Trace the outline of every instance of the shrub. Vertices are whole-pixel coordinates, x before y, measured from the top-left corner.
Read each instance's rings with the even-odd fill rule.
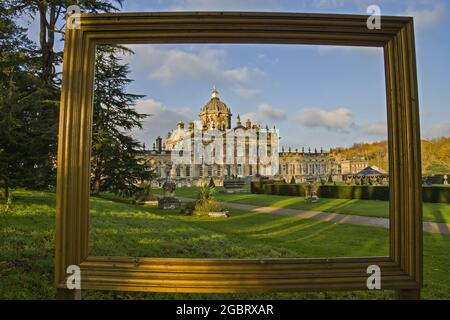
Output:
[[[197,202],[206,202],[212,200],[213,200],[213,196],[216,191],[215,187],[213,187],[205,183],[199,187],[198,200]]]
[[[193,213],[195,209],[195,202],[188,202],[184,205],[185,206],[181,208],[180,213],[183,214],[189,215],[193,214]]]
[[[154,201],[159,200],[157,199],[159,198],[152,194],[152,192],[151,183],[147,182],[145,182],[140,185],[137,193],[136,194],[135,199],[137,202]]]
[[[296,184],[296,180],[295,180],[294,176],[292,176],[290,182],[290,184]]]
[[[202,184],[199,189],[198,199],[195,204],[194,210],[196,214],[206,214],[209,212],[221,212],[227,209],[220,203],[214,200],[213,196],[216,191],[215,187],[213,187],[207,184]]]
[[[212,200],[208,200],[210,201],[202,202],[197,202],[195,205],[195,211],[198,215],[200,213],[207,214],[210,212],[222,212],[226,210],[226,209],[222,203]]]
[[[210,188],[215,188],[216,187],[214,182],[213,178],[210,178],[209,185]]]

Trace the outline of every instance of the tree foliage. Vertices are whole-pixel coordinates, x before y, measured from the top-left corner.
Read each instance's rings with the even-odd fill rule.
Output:
[[[429,140],[422,140],[422,175],[448,174],[450,171],[450,137],[443,137]],[[338,148],[333,150],[333,154],[348,159],[358,159],[363,158],[369,161],[371,165],[377,166],[387,171],[388,169],[388,148],[387,141],[383,141],[379,142],[354,144],[351,148]]]
[[[450,174],[450,137],[442,137],[436,139],[430,140],[426,140],[422,141],[422,170],[424,175],[446,174]]]
[[[48,90],[40,86],[39,69],[39,57],[36,47],[27,39],[24,29],[17,26],[12,18],[4,8],[0,12],[0,163],[0,179],[3,185],[4,193],[8,197],[9,187],[26,186],[35,188],[46,187],[54,178],[54,156],[56,149],[56,123],[49,125],[57,116],[57,106],[46,100],[49,94]]]
[[[4,189],[4,193],[8,195],[9,187],[23,186],[31,188],[41,188],[55,185],[57,137],[60,91],[58,74],[56,70],[62,59],[62,52],[55,52],[55,40],[63,39],[66,12],[69,5],[77,4],[83,12],[104,12],[115,11],[122,4],[122,0],[81,0],[77,1],[61,0],[3,0],[0,6],[0,160],[0,182]],[[36,46],[26,36],[26,30],[17,26],[15,22],[18,18],[25,21],[28,16],[39,21],[39,38]]]
[[[119,10],[115,3],[121,7],[123,0],[107,1],[109,0],[80,0],[76,1],[68,0],[4,0],[6,8],[12,13],[18,16],[28,15],[39,17],[39,42],[41,62],[40,76],[42,80],[42,86],[46,87],[55,85],[55,66],[61,62],[61,54],[54,51],[54,48],[57,34],[63,34],[65,25],[65,17],[67,13],[67,8],[72,5],[79,5],[81,12],[109,12]]]
[[[125,48],[116,46],[99,46],[97,51],[95,71],[93,119],[92,154],[91,164],[92,176],[91,190],[95,194],[106,190],[121,194],[131,194],[136,191],[138,183],[150,179],[152,172],[148,170],[149,165],[138,160],[139,152],[143,150],[143,145],[133,138],[129,133],[134,129],[142,129],[142,120],[148,115],[139,113],[134,109],[135,101],[144,96],[126,92],[126,87],[132,80],[128,79],[129,68],[127,64],[122,64],[120,55],[131,52]]]

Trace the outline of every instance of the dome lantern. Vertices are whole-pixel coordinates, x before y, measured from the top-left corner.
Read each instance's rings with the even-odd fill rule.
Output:
[[[217,90],[215,85],[214,85],[211,97],[213,99],[219,99],[219,94]]]

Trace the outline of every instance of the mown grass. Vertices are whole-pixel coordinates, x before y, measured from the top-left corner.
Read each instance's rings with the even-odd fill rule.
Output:
[[[308,203],[304,201],[304,197],[296,197],[273,195],[245,193],[228,194],[220,191],[223,189],[218,188],[219,192],[215,196],[217,200],[228,202],[232,202],[260,206],[267,206],[281,208],[286,208],[329,212],[363,216],[380,217],[389,218],[389,201],[369,200],[345,199],[335,199],[321,198],[317,203]],[[423,203],[423,217],[424,221],[450,223],[450,204],[440,203]],[[176,190],[176,195],[184,197],[196,198],[198,188],[194,187],[181,187]],[[154,189],[153,193],[161,193],[160,189]]]
[[[161,257],[233,257],[237,258],[278,257],[305,257],[385,255],[388,249],[387,229],[346,225],[252,212],[232,211],[229,219],[215,219],[184,216],[175,211],[160,211],[152,207],[136,206],[93,197],[91,201],[91,237],[90,241],[91,255],[119,255]],[[12,213],[0,215],[0,299],[51,299],[56,295],[53,286],[54,228],[55,197],[52,193],[28,191],[15,191],[15,201]],[[91,291],[83,291],[83,299],[218,299],[222,298],[253,299],[355,299],[362,298],[379,299],[392,298],[392,292],[387,291],[333,293],[294,293],[246,294],[155,294]],[[436,234],[424,234],[425,285],[423,298],[448,299],[450,263],[448,253],[450,246],[450,237]]]

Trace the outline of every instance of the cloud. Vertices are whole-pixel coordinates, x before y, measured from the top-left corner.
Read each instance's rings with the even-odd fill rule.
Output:
[[[386,138],[387,136],[387,127],[386,123],[380,122],[375,122],[377,123],[372,123],[364,125],[361,126],[362,131],[367,135],[373,137]]]
[[[318,7],[322,7],[320,8],[327,7],[333,7],[331,8],[341,7],[345,5],[348,0],[347,1],[343,0],[313,0],[312,3],[313,6]]]
[[[133,46],[132,48],[135,52],[135,63],[141,67],[149,68],[149,76],[153,79],[161,81],[166,84],[176,82],[188,76],[198,79],[201,79],[207,76],[213,76],[220,72],[220,58],[226,54],[223,50],[206,49],[195,52],[191,52],[183,50],[175,49],[166,50],[160,49],[154,46]]]
[[[265,73],[261,70],[257,68],[241,67],[237,68],[225,70],[223,73],[223,76],[225,80],[231,82],[231,83],[236,82],[246,83],[247,82],[254,76],[258,76],[265,75]]]
[[[373,56],[378,55],[382,55],[383,53],[382,49],[380,48],[367,47],[347,46],[333,46],[329,45],[329,46],[320,45],[317,50],[320,55],[333,54],[337,53],[344,54],[348,54],[369,55]]]
[[[434,138],[446,136],[446,137],[450,137],[450,121],[445,121],[447,122],[438,123],[434,124],[430,129],[424,131],[424,136],[427,138]]]
[[[133,136],[140,141],[145,143],[147,148],[151,148],[155,138],[158,136],[165,138],[169,130],[175,128],[178,121],[184,121],[186,125],[192,116],[193,111],[188,108],[184,109],[172,109],[168,107],[161,102],[153,99],[139,100],[135,107],[138,113],[152,114],[143,121],[143,130],[136,130],[132,132]]]
[[[261,124],[265,122],[272,121],[282,121],[287,118],[286,113],[282,110],[274,107],[266,103],[263,103],[258,106],[258,110],[256,112],[252,112],[242,115],[241,120],[245,122],[248,118],[254,122]]]
[[[353,116],[351,110],[344,108],[340,108],[333,111],[327,111],[316,108],[305,108],[307,109],[302,109],[297,112],[296,118],[299,123],[306,127],[320,127],[325,128],[329,130],[335,130],[344,129],[348,127],[352,124],[352,118]]]
[[[240,67],[242,68],[238,68],[227,70],[226,69],[223,73],[225,79],[232,82],[234,81],[241,82],[246,82],[249,80],[250,74],[250,69],[247,67]]]
[[[195,47],[189,46],[184,49],[165,49],[150,45],[146,46],[133,45],[129,46],[136,54],[131,58],[125,57],[126,61],[132,64],[132,68],[139,68],[148,71],[150,78],[165,84],[173,84],[188,79],[193,79],[232,83],[246,83],[250,81],[255,77],[260,76],[265,74],[261,69],[244,66],[227,69],[224,65],[224,61],[226,56],[226,51],[222,49],[213,49],[202,47]]]
[[[233,90],[235,94],[241,97],[248,98],[256,96],[261,93],[261,90],[255,89],[251,89],[245,88],[239,87],[241,88],[237,88],[233,89]]]
[[[427,30],[431,29],[435,27],[447,19],[447,8],[444,4],[440,3],[429,9],[421,9],[409,8],[401,14],[403,15],[414,17],[414,23],[415,27],[419,30]]]
[[[245,11],[247,10],[270,11],[280,8],[280,3],[276,0],[248,0],[244,1],[238,0],[178,0],[176,3],[169,7],[171,10],[182,11],[188,10],[205,11],[219,10],[222,11],[237,11],[241,10]]]

